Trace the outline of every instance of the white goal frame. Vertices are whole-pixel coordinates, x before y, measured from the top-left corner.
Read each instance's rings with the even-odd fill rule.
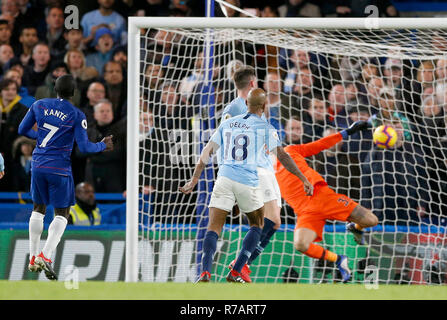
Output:
[[[353,29],[373,30],[382,29],[447,29],[447,18],[441,18],[309,18],[204,18],[148,17],[129,17],[128,22],[128,103],[127,140],[127,183],[126,214],[126,249],[125,282],[138,282],[138,186],[139,138],[139,108],[134,106],[139,106],[139,84],[140,66],[139,61],[141,28],[239,28],[272,29]]]

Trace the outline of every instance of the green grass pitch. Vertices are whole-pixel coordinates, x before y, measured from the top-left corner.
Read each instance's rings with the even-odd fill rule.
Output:
[[[310,284],[247,284],[207,283],[194,284],[190,283],[149,283],[101,282],[97,281],[79,282],[79,289],[67,289],[64,282],[14,281],[1,280],[0,285],[0,300],[106,300],[378,300],[398,300],[447,299],[447,286],[401,285],[379,285],[378,289],[367,289],[364,285],[356,284],[326,284],[322,285]]]

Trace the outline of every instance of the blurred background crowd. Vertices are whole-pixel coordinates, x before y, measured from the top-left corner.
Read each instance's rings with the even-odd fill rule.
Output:
[[[213,82],[216,93],[216,118],[225,105],[236,96],[231,75],[240,65],[251,65],[257,67],[258,85],[266,90],[269,96],[268,120],[278,129],[285,144],[309,142],[346,127],[354,121],[375,116],[378,122],[387,122],[396,127],[400,137],[399,152],[374,151],[370,133],[337,146],[338,150],[329,150],[313,160],[318,170],[337,191],[345,194],[384,215],[389,221],[447,223],[442,216],[447,202],[445,146],[447,104],[443,100],[447,95],[447,60],[407,61],[396,59],[356,59],[298,50],[251,45],[238,52],[243,55],[220,67],[215,77],[224,80]],[[0,191],[29,191],[31,155],[36,142],[17,134],[18,125],[32,103],[40,98],[55,97],[54,80],[64,74],[73,74],[78,84],[72,103],[87,115],[89,139],[95,142],[110,134],[114,135],[115,147],[113,152],[91,155],[83,155],[74,147],[72,157],[75,184],[86,181],[92,184],[96,192],[123,193],[126,187],[127,41],[127,20],[129,16],[204,16],[204,0],[107,0],[85,1],[29,0],[1,0],[0,17],[0,151],[4,157],[7,175],[0,182]],[[185,44],[167,31],[143,30],[142,46],[150,56],[144,57],[142,75],[141,127],[142,143],[141,163],[145,179],[140,182],[144,193],[152,196],[151,202],[163,205],[171,203],[183,204],[193,211],[193,198],[186,200],[177,192],[178,184],[189,177],[192,164],[173,163],[170,153],[172,149],[172,129],[181,129],[193,134],[194,128],[191,119],[199,113],[204,82],[204,56],[199,47],[191,51],[175,51]],[[264,17],[359,17],[368,16],[364,9],[371,4],[377,6],[381,17],[392,17],[434,14],[401,12],[398,6],[412,1],[368,0],[361,1],[347,0],[320,1],[300,0],[228,0],[227,2],[253,15]],[[78,29],[65,29],[65,7],[74,4],[80,12]],[[244,17],[242,12],[216,4],[214,15],[218,17]],[[445,36],[441,35],[437,41],[447,49]],[[174,51],[178,57],[188,57],[189,66],[185,67],[183,58],[175,60]],[[185,210],[179,205],[174,212]],[[378,176],[374,172],[388,172]]]

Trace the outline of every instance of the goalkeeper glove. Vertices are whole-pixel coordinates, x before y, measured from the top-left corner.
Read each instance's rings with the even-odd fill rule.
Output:
[[[343,138],[347,138],[348,136],[353,134],[359,131],[367,129],[369,125],[367,121],[356,121],[348,127],[348,128],[341,131]]]

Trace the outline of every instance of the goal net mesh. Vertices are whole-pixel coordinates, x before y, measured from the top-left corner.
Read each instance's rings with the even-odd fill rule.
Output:
[[[195,281],[200,270],[202,244],[208,221],[208,204],[218,169],[215,161],[207,166],[195,191],[187,196],[177,190],[191,177],[200,152],[221,120],[222,111],[237,95],[231,76],[238,67],[245,65],[255,67],[259,86],[265,89],[268,95],[266,118],[278,131],[284,145],[312,142],[349,126],[353,121],[371,119],[374,128],[352,136],[335,147],[308,158],[308,163],[324,177],[330,187],[372,210],[379,217],[379,225],[365,233],[365,245],[357,245],[345,222],[327,221],[321,244],[328,249],[348,256],[353,282],[370,282],[407,284],[445,283],[447,251],[444,247],[447,208],[446,165],[447,34],[445,30],[360,30],[198,29],[142,29],[140,40],[139,108],[140,112],[139,213],[139,280],[144,281]],[[282,225],[264,251],[251,266],[253,282],[291,282],[314,283],[339,281],[340,277],[332,264],[308,258],[293,248],[293,234],[296,218],[295,214],[284,201],[281,213]],[[236,208],[228,215],[214,258],[213,281],[225,281],[229,263],[237,256],[244,236],[248,229],[246,219]],[[398,133],[400,142],[392,149],[385,150],[375,147],[372,138],[373,129],[382,124],[392,125]]]

